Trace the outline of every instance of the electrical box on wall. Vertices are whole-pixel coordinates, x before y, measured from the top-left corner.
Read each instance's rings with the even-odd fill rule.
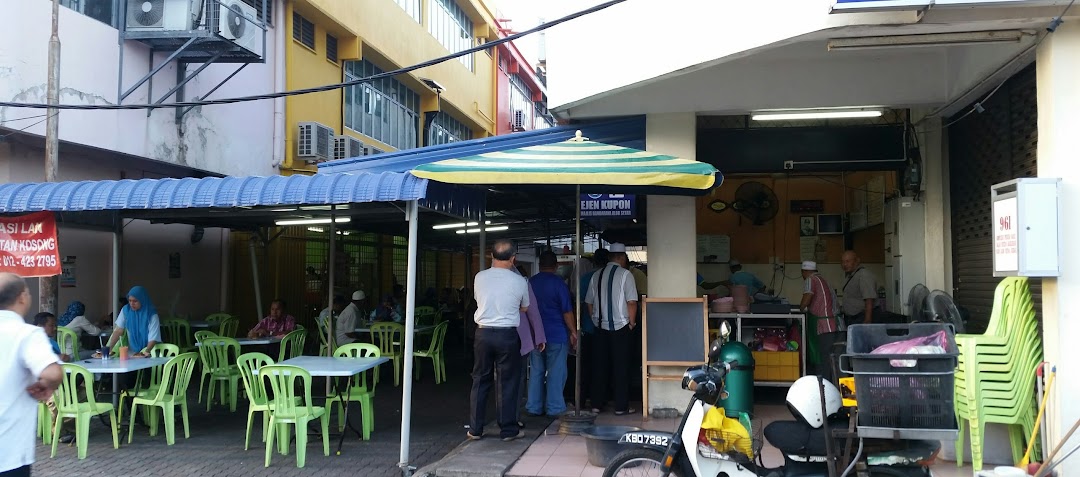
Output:
[[[992,239],[994,276],[1055,277],[1060,276],[1061,233],[1060,178],[1024,178],[1016,179],[991,186],[993,229]]]

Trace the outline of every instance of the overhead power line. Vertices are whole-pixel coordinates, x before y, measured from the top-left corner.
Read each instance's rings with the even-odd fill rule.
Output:
[[[67,104],[51,105],[39,103],[0,102],[0,107],[39,109],[82,110],[133,110],[189,107],[240,103],[330,91],[358,85],[396,76],[452,60],[477,52],[483,51],[537,32],[543,31],[560,24],[610,7],[627,0],[610,0],[597,5],[542,24],[536,27],[454,53],[410,66],[350,81],[302,89],[248,96],[211,100],[190,101],[155,104]]]

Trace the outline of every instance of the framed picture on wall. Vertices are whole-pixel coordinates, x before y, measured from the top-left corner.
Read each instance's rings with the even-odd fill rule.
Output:
[[[800,237],[804,237],[813,236],[817,235],[816,226],[816,216],[800,216]]]

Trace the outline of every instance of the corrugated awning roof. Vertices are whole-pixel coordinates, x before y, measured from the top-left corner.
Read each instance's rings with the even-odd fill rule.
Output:
[[[645,149],[645,116],[636,116],[628,118],[555,127],[425,147],[326,162],[319,165],[319,173],[333,173],[362,171],[375,173],[384,172],[407,172],[421,165],[444,160],[518,148],[562,142],[574,137],[576,131],[581,130],[583,135],[593,141],[637,149]]]

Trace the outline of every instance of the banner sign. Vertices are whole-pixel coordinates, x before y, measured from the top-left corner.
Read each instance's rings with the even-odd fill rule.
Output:
[[[580,199],[580,210],[582,218],[634,218],[636,212],[635,201],[635,196],[631,194],[581,194]]]
[[[61,274],[61,267],[54,214],[50,212],[39,212],[16,217],[0,217],[0,271],[15,273],[24,277],[32,277],[53,276]]]

